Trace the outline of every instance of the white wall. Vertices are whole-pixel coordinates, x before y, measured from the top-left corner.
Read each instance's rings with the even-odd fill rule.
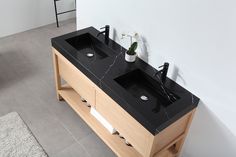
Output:
[[[27,30],[45,25],[56,22],[55,21],[55,17],[54,6],[53,0],[0,0],[0,37],[1,37],[9,35]],[[58,9],[61,10],[74,8],[74,0],[61,0],[58,4]],[[75,13],[68,13],[70,14],[60,16],[61,20],[69,18],[75,17]]]
[[[117,1],[103,0],[98,1],[86,0],[80,0],[76,8],[80,10],[77,16],[77,29],[89,26],[94,26],[98,28],[106,24],[110,24],[114,30],[115,34],[119,35],[124,32],[135,31],[140,34],[145,42],[148,55],[142,57],[156,68],[166,60],[172,65],[168,75],[180,84],[201,98],[201,100],[182,154],[183,157],[231,157],[236,156],[236,104],[234,98],[236,94],[236,28],[236,1],[232,0],[151,0],[147,1],[143,0],[121,0]],[[120,38],[114,37],[119,42]]]

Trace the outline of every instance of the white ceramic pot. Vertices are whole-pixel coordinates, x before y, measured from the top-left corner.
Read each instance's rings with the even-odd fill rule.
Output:
[[[137,54],[136,56],[136,54],[134,55],[130,55],[126,53],[125,54],[125,60],[128,62],[135,62]]]

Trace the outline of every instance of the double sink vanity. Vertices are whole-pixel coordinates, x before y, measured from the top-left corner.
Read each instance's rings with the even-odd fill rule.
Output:
[[[140,59],[138,57],[134,63],[127,63],[124,58],[125,48],[110,39],[108,43],[104,43],[104,35],[97,36],[101,32],[91,27],[58,37],[52,39],[52,47],[54,66],[57,96],[59,100],[65,100],[73,109],[93,130],[113,151],[117,156],[124,157],[178,157],[186,136],[196,107],[199,101],[198,98],[175,82],[168,78],[163,83],[157,70]],[[111,134],[90,112],[91,107],[95,110],[114,127],[117,133]],[[63,79],[66,83],[62,85]],[[124,144],[127,140],[129,144]]]

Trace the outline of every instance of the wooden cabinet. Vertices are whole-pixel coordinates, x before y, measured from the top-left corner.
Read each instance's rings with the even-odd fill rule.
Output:
[[[53,54],[55,77],[57,96],[59,100],[63,98],[74,110],[114,152],[120,157],[177,157],[181,149],[193,116],[194,110],[184,116],[156,135],[154,136],[129,114],[118,104],[80,71],[57,51],[53,47]],[[132,146],[127,146],[124,140],[117,135],[112,135],[89,113],[90,109],[80,101],[80,97],[83,97],[89,103],[120,133]],[[62,85],[61,80],[65,80],[66,84]]]
[[[60,56],[60,57],[58,60],[58,64],[59,74],[75,91],[79,93],[81,97],[85,99],[89,104],[94,106],[95,104],[95,90],[93,82],[88,79],[85,75],[76,68],[62,56]]]

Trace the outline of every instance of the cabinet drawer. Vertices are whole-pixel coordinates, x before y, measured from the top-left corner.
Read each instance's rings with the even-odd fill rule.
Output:
[[[95,91],[94,84],[81,72],[68,61],[64,58],[61,58],[59,55],[58,59],[59,73],[62,78],[63,79],[76,91],[90,104],[94,106],[95,104]]]
[[[123,136],[124,136],[127,141],[130,142],[137,151],[144,156],[147,154],[150,148],[151,139],[154,137],[139,123],[131,116],[121,107],[105,93],[101,90],[98,89],[96,92],[96,109],[118,132]]]

